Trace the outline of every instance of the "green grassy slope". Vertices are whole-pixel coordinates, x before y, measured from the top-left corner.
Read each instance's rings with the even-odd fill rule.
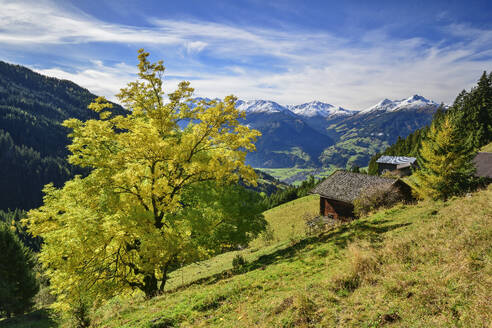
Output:
[[[489,144],[483,147],[482,147],[481,151],[484,152],[492,152],[492,143],[489,143]]]
[[[253,327],[379,327],[390,323],[392,327],[488,327],[492,321],[492,212],[492,186],[487,190],[474,193],[471,197],[455,198],[447,202],[426,202],[411,206],[400,205],[312,237],[303,236],[303,213],[317,210],[319,200],[314,196],[309,196],[267,211],[265,215],[274,229],[274,238],[268,242],[260,238],[248,249],[241,251],[248,262],[241,273],[233,272],[231,262],[236,252],[224,254],[203,263],[189,266],[173,274],[167,293],[152,300],[115,298],[95,313],[94,324],[98,327]],[[6,327],[22,327],[17,324]]]
[[[446,203],[423,203],[413,206],[398,206],[328,232],[318,237],[306,238],[282,248],[273,246],[260,257],[247,265],[246,273],[235,275],[227,271],[204,282],[148,301],[127,301],[115,299],[96,313],[96,324],[103,327],[134,327],[201,326],[238,327],[307,326],[376,327],[390,322],[396,327],[447,327],[451,326],[480,327],[489,326],[492,318],[492,244],[492,187],[471,197],[454,199]],[[287,212],[293,210],[285,206]]]
[[[262,236],[252,242],[249,248],[244,250],[225,253],[208,260],[187,266],[170,274],[170,279],[167,284],[166,290],[173,290],[182,286],[201,280],[215,279],[215,276],[228,275],[227,271],[232,269],[232,261],[235,256],[240,254],[249,262],[257,261],[262,256],[270,254],[282,249],[289,247],[291,242],[297,241],[305,236],[305,229],[303,217],[309,216],[312,217],[318,213],[319,207],[319,198],[314,195],[310,195],[284,204],[264,212],[265,218],[268,222],[272,231],[270,238],[266,238]]]

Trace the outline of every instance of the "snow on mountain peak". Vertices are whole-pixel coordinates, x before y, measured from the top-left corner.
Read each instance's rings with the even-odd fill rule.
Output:
[[[344,115],[354,113],[351,111],[338,106],[334,106],[330,104],[317,101],[313,101],[299,105],[291,105],[286,107],[297,115],[307,117],[321,116],[325,117],[337,114]]]
[[[285,107],[275,102],[267,100],[253,100],[245,101],[239,100],[236,102],[236,106],[240,111],[244,111],[247,113],[274,113],[283,112],[290,113],[290,111]]]
[[[336,106],[316,100],[298,105],[291,105],[283,106],[273,101],[267,100],[251,100],[245,101],[237,99],[236,106],[239,110],[248,113],[263,113],[267,114],[282,113],[295,117],[303,117],[307,118],[322,117],[328,117],[349,116],[358,113],[365,113],[377,111],[380,112],[391,112],[409,108],[414,109],[438,107],[439,104],[422,96],[416,94],[405,99],[397,100],[383,99],[375,105],[361,111],[355,110],[351,110]],[[196,100],[210,100],[207,98],[198,98],[197,96]],[[221,100],[217,98],[215,100]]]
[[[383,99],[375,105],[366,109],[361,111],[362,112],[382,111],[392,111],[397,105],[397,101],[392,101],[388,99]]]
[[[407,108],[416,108],[433,107],[437,107],[438,105],[436,102],[429,100],[422,96],[416,94],[406,99],[398,100],[393,100],[385,99],[381,101],[377,104],[373,106],[361,111],[361,112],[365,113],[375,111],[386,111],[384,112],[392,111],[396,111]]]
[[[408,99],[415,100],[430,101],[425,98],[426,97],[424,97],[416,94],[411,97]]]
[[[386,98],[384,99],[377,104],[377,106],[386,106],[394,103],[393,102],[393,101],[390,100]]]
[[[414,95],[414,96],[408,98],[400,101],[396,109],[394,110],[398,110],[406,108],[419,108],[432,107],[436,107],[440,105],[435,102],[430,100],[429,100],[424,97],[418,95]]]

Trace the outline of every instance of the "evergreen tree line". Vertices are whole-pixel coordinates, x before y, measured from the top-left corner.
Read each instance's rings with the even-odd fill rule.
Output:
[[[383,155],[398,156],[410,156],[419,158],[420,163],[422,161],[420,152],[424,143],[433,137],[430,133],[436,133],[446,120],[452,122],[452,126],[457,130],[456,138],[460,139],[460,147],[462,147],[464,153],[472,154],[488,143],[492,142],[492,73],[488,74],[484,71],[477,85],[469,91],[463,90],[456,98],[452,106],[446,109],[443,105],[438,109],[434,115],[431,125],[422,128],[413,132],[405,138],[398,138],[397,142],[386,149],[383,153],[379,153],[373,156],[369,162],[368,173],[374,175],[378,173],[377,159]]]
[[[262,201],[264,209],[269,209],[304,196],[308,195],[311,190],[321,181],[313,177],[315,176],[310,176],[305,180],[298,186],[290,186],[286,188],[278,190],[270,195],[264,197]]]
[[[0,166],[4,172],[0,176],[0,208],[5,210],[18,208],[25,209],[33,208],[42,202],[42,196],[41,191],[44,185],[52,181],[58,187],[75,174],[76,170],[67,163],[65,159],[57,156],[47,156],[43,157],[38,151],[24,145],[16,145],[9,132],[0,129]]]
[[[72,82],[44,76],[18,65],[11,65],[0,61],[0,166],[2,170],[0,177],[0,209],[5,210],[18,208],[27,210],[42,205],[42,187],[52,181],[58,187],[76,174],[83,174],[87,172],[73,167],[66,161],[69,129],[60,125],[63,120],[73,117],[83,120],[97,117],[97,114],[86,108],[96,96]],[[115,112],[120,113],[124,111],[121,106],[114,105]]]
[[[13,231],[15,228],[4,222],[0,222],[0,298],[0,318],[5,317],[9,318],[13,315],[19,315],[30,309],[34,304],[33,298],[39,290],[39,286],[34,269],[36,261],[30,250],[22,242]]]
[[[0,210],[0,224],[5,224],[11,227],[11,229],[17,236],[22,243],[24,245],[34,252],[39,252],[41,247],[42,241],[40,237],[33,237],[27,230],[26,226],[21,223],[21,220],[26,218],[27,211],[17,209],[13,210],[4,211]]]

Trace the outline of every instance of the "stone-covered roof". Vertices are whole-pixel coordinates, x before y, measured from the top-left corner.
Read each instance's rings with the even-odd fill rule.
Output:
[[[313,189],[312,188],[311,193],[319,195],[323,197],[349,203],[351,203],[363,193],[370,188],[378,186],[388,186],[388,188],[394,184],[399,179],[387,178],[364,174],[349,172],[340,170],[335,172]]]
[[[485,177],[492,178],[492,153],[490,152],[478,152],[473,161],[476,168],[476,173],[475,175],[479,177]]]
[[[376,162],[376,163],[393,164],[398,165],[408,163],[412,164],[416,161],[416,157],[393,156],[388,156],[384,155],[386,156],[381,156]]]

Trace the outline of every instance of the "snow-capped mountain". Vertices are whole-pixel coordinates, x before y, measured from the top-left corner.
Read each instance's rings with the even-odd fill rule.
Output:
[[[384,99],[374,106],[361,111],[351,110],[319,101],[314,101],[302,104],[285,106],[271,100],[237,100],[236,105],[239,110],[246,113],[246,117],[241,119],[241,123],[258,130],[263,134],[256,142],[256,151],[247,155],[247,163],[255,167],[310,167],[335,165],[342,167],[349,165],[365,166],[374,152],[381,151],[401,137],[405,137],[417,129],[429,124],[439,104],[418,95],[414,95],[405,99],[399,100]]]
[[[281,105],[273,101],[265,100],[251,100],[247,101],[239,100],[236,102],[236,106],[240,111],[244,111],[247,113],[278,113],[282,112],[290,115],[293,114],[288,108]]]
[[[417,109],[433,107],[438,107],[439,104],[431,100],[429,100],[424,97],[418,95],[414,95],[406,99],[398,100],[393,100],[385,99],[381,101],[377,104],[361,111],[361,113],[367,113],[377,111],[392,112],[400,110],[409,108],[413,109]]]
[[[288,108],[273,101],[265,100],[256,100],[246,101],[238,100],[235,105],[239,110],[246,113],[246,117],[242,119],[242,123],[260,131],[263,135],[256,141],[256,152],[248,154],[247,163],[257,167],[280,167],[305,166],[312,162],[318,163],[317,159],[320,151],[320,145],[324,146],[333,144],[331,138],[317,131],[310,126],[306,120],[292,112]]]
[[[401,101],[400,102],[395,109],[395,110],[399,110],[412,107],[411,108],[415,109],[427,107],[437,107],[440,105],[439,104],[431,100],[429,100],[422,96],[416,95],[413,96],[408,98]]]
[[[356,112],[354,111],[343,108],[339,106],[336,106],[318,101],[314,101],[306,103],[299,105],[292,105],[286,106],[289,110],[298,115],[304,117],[313,117],[318,116],[327,117],[335,115],[342,115],[340,116],[348,115],[352,115]]]

